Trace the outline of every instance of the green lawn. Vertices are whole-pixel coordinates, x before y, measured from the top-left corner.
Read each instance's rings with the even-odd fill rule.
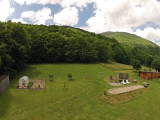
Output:
[[[28,65],[27,69],[18,74],[16,78],[12,80],[8,88],[0,97],[0,120],[113,120],[125,120],[123,119],[130,120],[160,120],[160,82],[148,81],[150,85],[148,89],[145,93],[126,102],[119,104],[111,104],[103,101],[101,97],[104,91],[113,88],[113,87],[107,84],[107,80],[111,74],[117,76],[119,72],[130,72],[130,79],[138,79],[141,85],[145,80],[140,79],[137,73],[133,72],[132,67],[125,65],[116,63],[104,64],[48,64],[32,65]],[[47,85],[45,90],[19,90],[15,88],[19,78],[26,75],[31,79],[42,79],[47,78]],[[67,81],[67,73],[72,73],[74,81]],[[49,82],[49,74],[54,74],[54,82]],[[103,79],[98,79],[98,75],[99,71],[103,73]],[[89,80],[84,79],[85,74],[89,75]],[[66,82],[67,87],[68,88],[64,89],[64,82]]]

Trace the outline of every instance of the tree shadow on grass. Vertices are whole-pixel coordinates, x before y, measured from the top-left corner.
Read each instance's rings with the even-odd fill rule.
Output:
[[[10,104],[13,97],[12,96],[9,89],[8,89],[0,95],[0,119],[7,119],[8,114],[7,114],[10,107]]]
[[[40,70],[37,70],[37,68],[30,65],[29,65],[25,68],[26,69],[22,71],[18,74],[17,74],[16,78],[13,79],[17,79],[17,80],[23,76],[28,76],[30,78],[35,78],[42,74]]]
[[[40,70],[37,70],[37,68],[29,65],[29,67],[28,65],[26,69],[23,73],[24,77],[26,75],[30,77],[31,78],[35,78],[42,74]]]

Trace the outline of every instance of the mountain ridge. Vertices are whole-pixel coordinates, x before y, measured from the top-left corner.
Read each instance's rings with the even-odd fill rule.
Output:
[[[158,56],[160,57],[160,46],[159,46],[152,42],[148,40],[134,34],[129,33],[125,32],[109,32],[111,31],[107,32],[101,33],[101,35],[111,38],[115,38],[123,47],[130,48],[136,48],[147,53],[151,55]]]
[[[115,40],[117,37],[118,36],[123,34],[131,36],[135,38],[140,39],[147,41],[147,42],[155,45],[158,46],[158,45],[150,41],[135,34],[124,32],[113,32],[110,31],[106,32],[100,34],[103,35],[107,37],[116,37]],[[121,41],[120,40],[120,42],[121,42]]]

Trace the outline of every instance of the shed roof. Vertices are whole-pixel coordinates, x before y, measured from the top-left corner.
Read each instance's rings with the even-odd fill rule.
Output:
[[[160,72],[156,72],[150,71],[140,71],[138,72],[149,73],[160,73]]]

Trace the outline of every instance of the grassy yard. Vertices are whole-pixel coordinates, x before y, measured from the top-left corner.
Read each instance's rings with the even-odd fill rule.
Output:
[[[148,81],[150,85],[147,91],[139,96],[131,99],[129,101],[118,104],[111,104],[107,102],[102,100],[102,95],[104,91],[114,87],[106,83],[110,75],[118,76],[119,72],[130,72],[130,79],[138,79],[141,85],[145,80],[139,78],[137,73],[133,71],[131,66],[116,63],[104,64],[98,63],[100,64],[46,64],[32,65],[28,65],[27,69],[18,74],[16,78],[12,80],[8,88],[0,97],[0,120],[113,120],[125,120],[160,120],[160,82],[154,81]],[[33,80],[37,79],[38,80],[42,79],[47,78],[47,85],[45,90],[20,90],[16,89],[16,84],[18,81],[18,79],[26,74],[29,78]],[[67,81],[67,73],[72,73],[73,77],[73,81]],[[54,82],[49,82],[49,74],[54,74]],[[98,73],[102,71],[103,79],[98,79]],[[85,81],[84,77],[86,75],[90,78]],[[66,89],[64,89],[64,82],[66,82]]]

